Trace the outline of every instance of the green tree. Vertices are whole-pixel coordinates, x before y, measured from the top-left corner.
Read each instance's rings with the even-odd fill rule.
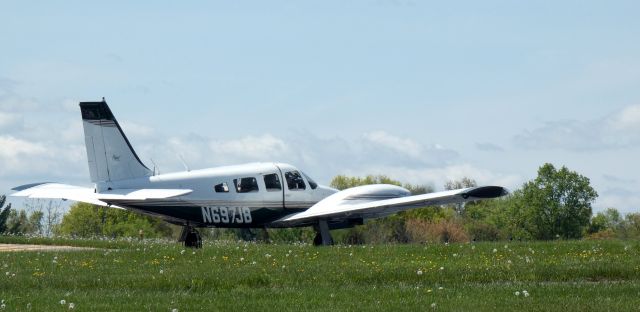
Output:
[[[11,204],[8,204],[3,210],[2,208],[4,205],[6,201],[6,197],[7,196],[4,195],[0,196],[0,234],[5,233],[7,230],[7,222],[11,209]]]
[[[85,203],[75,203],[71,207],[68,213],[64,215],[61,223],[57,230],[59,234],[83,237],[105,236],[112,237],[137,237],[141,230],[145,237],[170,237],[173,233],[173,229],[165,222],[157,218],[141,215],[130,211],[118,209],[96,206]]]
[[[609,208],[602,212],[599,212],[591,218],[590,224],[588,229],[588,233],[596,233],[601,231],[608,230],[617,231],[623,221],[621,216],[617,209],[613,208]]]
[[[528,229],[532,233],[534,238],[546,240],[557,237],[570,238],[581,238],[584,231],[588,226],[592,213],[591,203],[598,197],[597,193],[590,185],[589,179],[564,167],[558,170],[551,164],[547,163],[539,168],[537,177],[532,181],[525,183],[522,189],[522,199],[524,206],[519,206],[525,211],[519,213],[522,217],[531,219],[532,224],[527,223]]]
[[[473,179],[466,177],[461,178],[463,179],[457,180],[450,180],[446,182],[444,186],[445,190],[453,190],[466,188],[475,187],[477,186],[477,182]]]
[[[383,218],[370,220],[364,225],[348,229],[334,231],[334,240],[350,244],[373,243],[384,243],[388,242],[401,243],[408,242],[408,237],[406,231],[405,224],[406,218],[411,218],[434,219],[436,215],[445,217],[446,213],[436,208],[429,207],[402,212]],[[332,187],[342,190],[358,186],[374,184],[388,184],[401,186],[410,191],[414,195],[424,194],[434,192],[434,187],[427,185],[420,185],[404,184],[385,175],[369,175],[365,177],[351,177],[341,175],[334,177],[331,183]]]

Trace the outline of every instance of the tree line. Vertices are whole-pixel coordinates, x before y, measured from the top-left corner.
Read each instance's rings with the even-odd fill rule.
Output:
[[[640,238],[640,213],[632,213],[622,216],[614,207],[593,215],[592,205],[598,195],[591,186],[588,178],[563,166],[559,168],[547,163],[539,167],[536,179],[528,181],[505,197],[456,205],[427,207],[401,212],[385,218],[369,220],[363,225],[348,229],[332,230],[334,241],[346,244],[379,243],[420,243],[521,240],[581,239]],[[86,203],[74,203],[66,214],[61,215],[59,206],[45,201],[27,204],[27,209],[15,210],[9,205],[3,209],[6,197],[2,196],[0,200],[0,233],[14,234],[65,235],[80,237],[176,237],[180,229],[159,219],[124,210],[94,206]],[[316,234],[311,228],[295,228],[291,229],[271,229],[264,231],[232,229],[205,229],[202,234],[211,239],[260,239],[280,242],[311,241]],[[401,186],[409,190],[414,195],[434,192],[434,186],[406,184],[383,175],[360,177],[352,177],[340,175],[332,179],[331,186],[340,190],[362,185],[383,183]],[[478,186],[472,178],[448,181],[443,187],[448,190]]]

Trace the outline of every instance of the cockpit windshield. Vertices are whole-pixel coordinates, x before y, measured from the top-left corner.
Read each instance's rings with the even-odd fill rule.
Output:
[[[302,173],[307,180],[312,189],[316,189],[318,186],[318,184],[305,173],[303,171]]]

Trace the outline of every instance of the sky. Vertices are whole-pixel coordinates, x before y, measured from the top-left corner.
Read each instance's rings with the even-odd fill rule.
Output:
[[[514,190],[533,178],[544,162],[566,167],[588,177],[599,195],[593,211],[614,207],[623,212],[640,212],[640,165],[640,28],[639,1],[409,1],[402,0],[240,1],[3,1],[0,5],[0,194],[9,194],[12,187],[44,180],[90,186],[78,101],[106,100],[143,162],[163,173],[185,170],[181,158],[192,169],[259,161],[289,162],[323,183],[328,184],[335,175],[384,174],[402,182],[431,185],[440,190],[446,181],[470,176],[480,184],[502,185]]]

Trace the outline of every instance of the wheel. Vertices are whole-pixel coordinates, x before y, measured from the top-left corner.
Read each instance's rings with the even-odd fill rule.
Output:
[[[202,242],[201,237],[198,231],[194,229],[191,229],[186,235],[185,239],[184,244],[185,247],[196,248],[202,248]]]

